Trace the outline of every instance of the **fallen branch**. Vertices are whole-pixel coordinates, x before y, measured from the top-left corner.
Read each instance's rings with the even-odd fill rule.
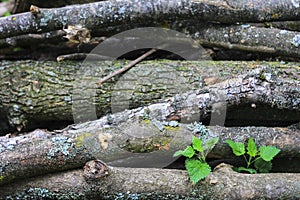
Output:
[[[78,86],[77,82],[81,81],[83,74],[88,83],[81,88],[77,87],[82,102],[82,106],[87,106],[86,102],[91,102],[90,95],[84,95],[83,92],[90,88],[94,89],[95,96],[96,112],[97,116],[100,117],[108,113],[130,109],[160,101],[178,94],[193,90],[224,81],[245,73],[250,69],[265,66],[269,67],[276,71],[277,76],[289,79],[299,80],[300,76],[299,71],[299,65],[291,63],[287,64],[264,62],[225,62],[201,61],[197,62],[187,61],[149,61],[137,64],[135,68],[131,69],[122,77],[117,77],[104,83],[100,89],[96,86],[100,78],[109,74],[127,64],[127,62],[95,62],[88,63],[46,62],[24,61],[18,63],[3,61],[0,76],[0,119],[0,131],[2,135],[17,130],[28,130],[51,124],[55,122],[73,121],[72,100],[74,100],[74,87]],[[299,113],[291,111],[279,113],[275,111],[263,118],[260,111],[259,116],[255,115],[242,115],[234,112],[234,110],[228,113],[228,117],[232,113],[231,117],[232,121],[239,119],[247,119],[248,122],[258,119],[262,124],[273,121],[277,124],[290,124],[299,120]],[[86,73],[80,74],[80,69],[86,69]],[[248,113],[256,110],[249,107]],[[277,115],[286,116],[281,118],[275,117]],[[86,113],[89,107],[83,107]],[[258,110],[264,109],[261,106]]]
[[[157,51],[158,50],[154,48],[148,51],[144,54],[138,58],[128,64],[122,68],[118,70],[117,70],[101,79],[98,83],[100,85],[101,85],[106,81],[124,72],[125,72],[140,62],[147,57],[153,53]]]
[[[194,186],[189,182],[188,174],[184,171],[178,170],[139,168],[123,168],[109,167],[107,176],[96,179],[86,179],[82,170],[75,170],[67,172],[46,175],[41,177],[23,180],[0,187],[0,198],[5,199],[24,198],[28,196],[38,198],[58,199],[60,197],[75,199],[110,199],[123,198],[160,199],[172,199],[176,198],[185,199],[189,198],[198,199],[222,199],[225,197],[229,199],[299,199],[300,181],[300,174],[294,173],[256,174],[258,175],[242,174],[234,172],[229,165],[222,164],[215,169],[207,178]]]
[[[246,0],[237,2],[235,1],[227,1],[215,2],[195,0],[164,0],[158,1],[154,4],[151,0],[146,0],[138,3],[132,0],[123,0],[121,1],[106,1],[87,4],[69,6],[61,8],[49,9],[40,9],[40,13],[36,14],[28,13],[24,13],[2,18],[0,20],[0,26],[1,34],[0,39],[28,33],[34,33],[61,30],[65,27],[71,25],[82,25],[93,32],[100,28],[116,25],[124,23],[141,23],[146,24],[155,21],[160,21],[164,19],[197,19],[204,22],[209,21],[214,21],[226,23],[247,22],[245,21],[258,22],[276,20],[298,20],[299,4],[288,0],[273,0],[266,3],[259,0]]]
[[[192,22],[181,22],[179,23],[182,28],[178,27],[175,23],[173,28],[178,30],[183,29],[184,32],[188,34],[194,39],[198,41],[202,45],[209,47],[218,47],[235,50],[251,52],[258,52],[273,55],[285,57],[293,57],[300,58],[300,53],[299,49],[300,43],[300,39],[299,32],[295,31],[290,31],[273,28],[265,28],[252,26],[248,24],[227,26],[214,24],[210,25]]]
[[[151,121],[141,120],[144,114],[144,110],[137,109],[113,115],[94,121],[72,126],[60,131],[50,132],[43,130],[37,130],[26,135],[9,138],[10,137],[0,137],[0,164],[2,168],[0,172],[0,186],[13,180],[23,178],[54,172],[81,167],[89,160],[96,158],[104,161],[113,166],[142,167],[164,167],[175,161],[172,155],[176,151],[184,148],[191,143],[191,140],[194,130],[189,129],[187,124],[182,124],[178,127],[165,126],[161,124],[164,130],[160,130],[156,125],[161,123],[156,120]],[[219,137],[219,142],[208,156],[208,158],[221,159],[231,158],[234,156],[231,150],[224,141],[228,139],[236,141],[244,142],[251,137],[255,140],[258,146],[267,145],[272,145],[282,149],[277,158],[288,158],[299,159],[300,145],[300,129],[295,127],[287,128],[243,127],[226,128],[217,126],[215,127],[209,127],[209,135],[201,136],[205,142],[205,138]],[[153,112],[156,112],[160,105],[147,107]]]

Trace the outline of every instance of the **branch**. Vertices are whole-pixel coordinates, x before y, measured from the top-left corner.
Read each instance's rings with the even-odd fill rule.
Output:
[[[118,70],[115,71],[107,76],[106,76],[100,80],[98,84],[100,85],[104,82],[128,70],[140,62],[147,57],[153,53],[157,51],[157,50],[158,49],[154,48],[150,50],[138,58],[128,64],[122,68]]]
[[[63,134],[50,137],[48,132],[42,131],[35,132],[32,137],[23,137],[10,140],[4,139],[2,145],[4,149],[0,156],[1,166],[6,166],[1,172],[1,184],[5,183],[17,178],[31,176],[63,169],[70,169],[80,166],[90,159],[95,157],[115,165],[144,165],[169,164],[168,156],[172,160],[173,152],[184,147],[190,143],[192,132],[187,126],[190,122],[200,121],[209,114],[221,117],[227,102],[229,108],[243,103],[248,104],[250,109],[256,109],[250,106],[265,104],[277,109],[291,109],[291,115],[299,113],[300,107],[300,94],[299,81],[294,81],[278,78],[267,67],[250,72],[234,81],[229,80],[194,91],[178,95],[163,102],[106,116],[98,120],[73,126],[57,132]],[[275,145],[282,149],[281,156],[290,157],[299,157],[299,129],[285,129],[257,128],[253,130],[249,127],[244,128],[213,128],[212,135],[207,135],[207,137],[219,136],[222,142],[226,139],[239,140],[245,141],[248,137],[253,137],[259,145],[270,144]],[[212,152],[210,157],[224,157],[233,155],[226,144],[220,142]],[[181,127],[173,127],[167,122],[175,118],[181,122]],[[149,155],[159,157],[160,162],[154,162],[142,153],[157,152]],[[36,163],[33,172],[31,163]],[[24,147],[21,143],[30,139],[30,143],[24,142]],[[131,154],[134,152],[143,154]],[[37,137],[36,141],[32,140]]]
[[[230,1],[213,2],[209,1],[191,0],[162,0],[158,1],[154,4],[152,0],[146,0],[138,2],[131,0],[124,0],[120,1],[106,1],[87,4],[67,6],[67,7],[51,9],[40,9],[40,13],[36,14],[28,13],[24,13],[2,18],[0,20],[0,26],[1,34],[0,39],[28,33],[36,33],[60,30],[70,25],[82,25],[93,32],[100,28],[126,23],[141,23],[146,24],[154,21],[181,19],[196,19],[204,22],[209,21],[215,21],[225,23],[248,22],[258,22],[276,20],[298,20],[299,5],[293,1],[285,0],[274,0],[266,2],[258,0]]]
[[[87,63],[49,62],[22,61],[17,64],[14,62],[3,61],[0,76],[0,119],[0,131],[2,135],[9,132],[14,131],[18,128],[21,130],[32,130],[42,126],[50,128],[49,124],[54,125],[54,122],[65,122],[72,123],[73,119],[72,102],[74,99],[76,84],[82,80],[83,73],[88,84],[83,86],[83,90],[77,87],[82,104],[82,109],[86,112],[91,99],[89,95],[85,95],[81,92],[93,88],[95,95],[93,102],[96,108],[96,113],[98,117],[103,116],[108,113],[130,109],[157,102],[175,95],[200,88],[227,80],[245,73],[251,68],[266,66],[275,70],[279,77],[299,80],[300,76],[299,71],[299,65],[291,63],[287,64],[264,62],[227,62],[199,61],[195,62],[189,61],[150,61],[139,63],[136,67],[131,69],[121,77],[117,77],[103,84],[101,89],[97,87],[97,83],[101,77],[105,76],[127,64],[127,62],[101,62]],[[298,112],[284,110],[277,112],[276,110],[264,109],[264,116],[260,113],[255,115],[255,109],[250,108],[239,114],[233,110],[227,114],[231,121],[240,120],[256,123],[261,122],[261,125],[273,122],[274,126],[295,123],[300,118]],[[264,107],[258,107],[257,112],[261,111]],[[286,117],[277,118],[278,115]],[[246,111],[248,115],[243,115]],[[249,113],[253,113],[250,118]],[[288,99],[287,95],[284,99]]]
[[[299,49],[300,45],[300,41],[299,32],[295,31],[290,31],[273,28],[264,28],[260,27],[252,26],[248,24],[242,25],[237,26],[237,25],[228,26],[220,25],[210,25],[192,22],[182,22],[176,24],[174,23],[172,28],[179,30],[184,29],[183,31],[188,34],[194,39],[198,41],[202,45],[210,47],[219,47],[227,49],[244,51],[253,52],[257,52],[271,54],[284,57],[293,57],[300,58],[300,53]],[[184,27],[180,28],[179,26]]]
[[[67,172],[52,174],[16,182],[0,187],[0,199],[13,198],[24,198],[28,196],[37,198],[59,199],[68,197],[72,199],[113,199],[120,198],[124,199],[137,197],[143,199],[205,199],[222,199],[225,197],[229,199],[244,199],[250,197],[254,199],[298,199],[300,187],[300,174],[294,173],[256,174],[257,175],[242,174],[234,172],[229,165],[221,164],[209,176],[195,186],[191,185],[187,173],[181,170],[160,169],[138,168],[125,168],[109,167],[108,171],[110,175],[96,179],[86,179],[82,170],[75,170]]]

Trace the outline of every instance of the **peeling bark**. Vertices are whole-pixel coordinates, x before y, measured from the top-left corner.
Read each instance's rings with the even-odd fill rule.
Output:
[[[18,197],[23,199],[29,196],[37,198],[45,197],[49,199],[57,199],[62,196],[65,199],[110,199],[123,198],[160,199],[222,199],[226,198],[231,199],[299,199],[300,183],[300,175],[294,173],[258,174],[254,175],[246,174],[240,174],[233,171],[229,165],[222,164],[215,169],[210,175],[196,185],[192,185],[186,172],[181,170],[160,169],[138,168],[123,168],[109,167],[109,175],[98,179],[85,179],[82,170],[75,170],[67,172],[46,175],[41,177],[23,180],[0,187],[0,198],[14,199]]]
[[[0,20],[0,29],[2,33],[0,38],[6,38],[22,34],[44,32],[59,30],[69,25],[76,25],[80,24],[94,32],[99,27],[115,25],[126,23],[136,23],[141,22],[147,25],[147,22],[158,21],[166,19],[197,19],[204,22],[209,21],[214,21],[226,23],[247,22],[258,22],[276,20],[299,20],[299,4],[288,0],[276,0],[265,2],[259,0],[229,1],[216,1],[168,0],[163,0],[154,2],[149,0],[139,1],[124,0],[122,1],[106,1],[87,4],[69,6],[61,8],[49,9],[40,9],[40,13],[36,14],[28,13],[24,13],[2,18]]]
[[[111,72],[124,66],[127,62],[107,62],[87,63],[77,63],[65,62],[61,63],[53,62],[35,62],[31,61],[13,62],[3,62],[1,63],[0,86],[0,110],[1,114],[0,127],[0,132],[3,134],[18,129],[29,130],[33,128],[41,128],[41,124],[47,123],[47,127],[57,121],[67,121],[72,124],[73,118],[72,105],[75,99],[75,93],[74,88],[78,90],[81,101],[90,102],[90,96],[81,92],[89,89],[91,93],[95,93],[94,106],[98,117],[102,116],[109,113],[121,111],[129,107],[129,109],[161,101],[163,99],[171,97],[178,93],[182,93],[193,90],[224,81],[245,73],[253,68],[267,66],[273,69],[279,78],[285,78],[293,80],[297,83],[300,77],[298,65],[293,63],[287,64],[260,62],[224,62],[202,61],[198,62],[186,61],[151,61],[140,63],[121,77],[118,77],[110,82],[106,83],[101,87],[94,87],[92,83],[95,82]],[[281,112],[267,108],[258,105],[257,112],[249,106],[245,108],[248,115],[242,115],[229,108],[228,119],[232,121],[246,119],[248,122],[259,117],[256,113],[264,109],[265,116],[261,115],[258,119],[263,125],[271,121],[281,124],[280,122],[287,122],[290,124],[299,121],[299,111],[294,112],[291,106],[289,111],[281,108]],[[291,90],[295,89],[295,94],[291,93],[277,94],[282,96],[283,100],[289,98],[289,94],[297,98],[297,84],[292,84],[286,83],[285,90]],[[86,86],[81,86],[75,82],[79,82],[82,76],[81,71],[85,72],[85,77],[88,82]],[[74,116],[82,119],[89,107],[87,105],[84,112]],[[222,85],[216,86],[222,91]],[[252,103],[258,103],[254,98]],[[297,99],[294,100],[297,107]],[[274,97],[277,95],[275,90]],[[79,70],[83,68],[87,70]],[[207,90],[214,89],[212,87]]]

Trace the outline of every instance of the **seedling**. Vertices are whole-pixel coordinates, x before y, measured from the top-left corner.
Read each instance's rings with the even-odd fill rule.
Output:
[[[240,142],[235,142],[231,140],[225,140],[225,141],[231,148],[233,152],[236,156],[243,156],[246,162],[246,167],[242,167],[234,168],[237,172],[247,172],[253,174],[257,173],[257,171],[261,173],[267,173],[271,170],[272,166],[271,160],[281,151],[277,148],[273,146],[261,146],[258,151],[255,143],[253,139],[249,138],[247,146],[247,153],[246,153],[244,144]],[[255,169],[250,167],[253,163]]]
[[[204,178],[209,175],[211,171],[211,167],[207,164],[206,160],[205,160],[208,153],[213,149],[214,145],[218,142],[218,138],[213,138],[207,141],[205,145],[204,146],[202,140],[194,136],[193,136],[192,140],[192,144],[191,146],[187,146],[185,150],[180,150],[175,152],[173,156],[175,157],[181,155],[182,155],[188,158],[185,161],[185,166],[191,180],[193,184],[195,184],[200,180]]]

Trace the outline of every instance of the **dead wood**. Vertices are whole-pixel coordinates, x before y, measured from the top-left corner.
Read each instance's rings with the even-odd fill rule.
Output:
[[[208,47],[218,47],[233,50],[243,51],[250,52],[258,52],[275,56],[280,56],[284,59],[286,57],[293,57],[300,58],[300,50],[299,52],[300,41],[299,32],[295,31],[281,30],[282,29],[257,27],[249,24],[228,26],[212,24],[211,25],[203,24],[198,24],[194,22],[181,22],[177,24],[180,24],[186,33],[190,35],[194,39],[198,41],[202,45]],[[177,25],[173,25],[176,30],[176,26],[179,31],[181,29]]]
[[[96,0],[54,0],[50,1],[36,0],[15,0],[14,3],[14,5],[12,11],[13,13],[28,12],[31,5],[34,5],[43,8],[49,8],[62,7],[67,5],[78,4],[88,3],[95,2]],[[102,0],[98,0],[97,1],[101,1]]]
[[[292,58],[300,59],[300,53],[299,49],[300,43],[299,35],[297,31],[282,30],[277,28],[269,28],[261,27],[265,24],[253,24],[233,25],[227,26],[215,24],[209,24],[196,21],[178,21],[169,23],[170,29],[182,32],[190,36],[202,45],[206,47],[214,47],[239,51],[266,54],[273,57],[279,57],[284,60]],[[15,55],[14,48],[12,47],[21,47],[28,51],[35,51],[31,47],[35,44],[35,50],[39,47],[48,48],[51,53],[49,53],[48,60],[52,58],[53,56],[51,51],[54,47],[68,49],[70,53],[74,51],[74,49],[88,52],[95,47],[99,43],[99,39],[95,36],[104,36],[109,37],[117,33],[136,27],[142,26],[142,24],[125,24],[123,25],[111,27],[109,30],[105,29],[100,29],[93,33],[93,38],[84,46],[76,48],[76,44],[71,45],[69,41],[65,37],[66,33],[62,30],[47,33],[22,35],[4,39],[0,39],[0,46],[2,49],[2,59],[9,58],[9,55]],[[120,44],[128,43],[132,42],[132,37],[130,37],[126,40],[118,41],[113,40],[111,45],[116,49],[120,48]],[[271,23],[270,21],[269,26],[278,25],[283,22]],[[153,24],[150,26],[164,26],[161,24]],[[177,41],[172,41],[168,40],[168,42],[175,42]],[[137,40],[139,39],[137,35]]]
[[[275,20],[279,21],[284,20],[298,20],[299,4],[293,1],[283,0],[274,0],[268,3],[258,0],[230,1],[212,2],[208,1],[176,0],[162,0],[154,3],[150,0],[138,2],[130,0],[125,0],[121,1],[106,1],[87,4],[67,6],[67,7],[51,9],[40,9],[39,13],[24,13],[1,18],[0,25],[1,34],[0,39],[28,33],[38,33],[59,30],[71,25],[81,25],[93,32],[100,28],[126,23],[141,23],[145,24],[157,21],[176,19],[196,19],[205,22],[210,21],[214,21],[226,23],[247,22],[258,22]]]
[[[299,80],[300,75],[298,65],[293,63],[287,64],[264,62],[225,62],[202,61],[198,62],[186,61],[149,61],[140,63],[121,77],[117,77],[99,87],[95,84],[103,77],[124,66],[128,62],[103,62],[87,63],[55,62],[39,62],[31,61],[11,62],[3,61],[1,65],[0,82],[0,109],[1,113],[0,128],[2,135],[15,130],[28,130],[36,128],[55,126],[54,122],[65,122],[72,123],[73,118],[78,121],[85,121],[84,116],[74,115],[72,108],[75,98],[76,91],[81,100],[85,114],[91,104],[95,107],[97,116],[99,117],[112,112],[117,112],[157,102],[177,94],[200,88],[227,80],[245,73],[253,68],[267,66],[275,70],[276,77],[294,80]],[[256,110],[246,105],[248,116],[233,109],[227,114],[228,123],[245,119],[250,125],[260,122],[262,126],[273,121],[273,126],[295,123],[299,120],[299,111],[294,112],[293,108],[289,107],[290,111],[283,109],[279,112],[260,105]],[[294,100],[297,94],[279,93],[280,96],[288,101],[289,95],[294,95]],[[82,79],[84,73],[87,84],[83,86],[78,85]],[[287,84],[286,90],[293,90],[293,84]],[[263,110],[266,115],[254,114]],[[245,105],[258,102],[254,99]],[[94,94],[95,99],[91,101],[90,94]],[[87,90],[91,91],[86,94],[81,92]],[[278,91],[274,90],[275,99]],[[221,85],[215,87],[221,89]],[[210,116],[208,111],[206,117]]]
[[[180,170],[141,168],[127,168],[109,167],[107,176],[94,179],[88,179],[84,177],[83,170],[75,170],[67,172],[45,175],[45,176],[27,179],[6,185],[0,187],[0,198],[15,199],[16,197],[23,199],[29,196],[37,199],[41,198],[54,199],[62,198],[67,199],[114,199],[118,198],[125,199],[130,198],[153,199],[222,199],[225,197],[229,199],[299,199],[300,181],[300,175],[295,173],[255,174],[257,175],[242,174],[234,172],[229,165],[221,164],[210,175],[196,185],[192,185],[189,181],[186,171]]]
[[[183,149],[190,144],[194,130],[189,128],[189,125],[181,123],[179,127],[173,127],[168,125],[164,125],[154,118],[151,121],[143,120],[144,114],[144,110],[138,109],[124,112],[99,119],[99,120],[71,126],[63,130],[54,132],[50,132],[43,130],[37,130],[25,135],[10,138],[6,136],[0,138],[0,164],[2,167],[0,173],[1,179],[0,184],[2,185],[17,179],[29,177],[54,172],[81,167],[89,160],[96,158],[104,161],[113,166],[140,167],[164,167],[176,160],[172,156],[176,150]],[[224,141],[228,139],[236,141],[244,142],[251,137],[255,140],[258,146],[267,145],[272,145],[282,149],[277,158],[292,158],[299,161],[300,143],[300,131],[298,127],[282,128],[252,127],[238,127],[228,128],[216,126],[211,126],[208,133],[200,136],[204,141],[212,137],[219,137],[219,142],[207,157],[209,158],[220,159],[233,158],[232,151]],[[160,105],[147,107],[152,111],[156,112]],[[273,168],[279,169],[282,167],[274,165]]]

